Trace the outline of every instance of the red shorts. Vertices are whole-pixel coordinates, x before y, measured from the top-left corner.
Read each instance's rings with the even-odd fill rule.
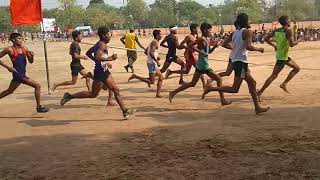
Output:
[[[189,66],[193,66],[195,67],[197,63],[197,54],[196,52],[186,51],[185,50],[184,56],[186,60],[186,65]]]

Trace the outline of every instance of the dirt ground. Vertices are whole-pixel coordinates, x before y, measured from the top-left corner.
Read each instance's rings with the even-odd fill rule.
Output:
[[[74,93],[86,89],[84,80],[79,79],[76,86],[62,87],[57,89],[54,94],[48,95],[47,90],[43,46],[41,42],[25,44],[36,53],[36,62],[28,67],[28,76],[42,84],[42,104],[52,108],[48,114],[36,114],[35,109],[35,102],[32,88],[21,85],[16,92],[0,101],[0,179],[14,180],[19,179],[66,179],[70,180],[107,179],[228,179],[320,179],[320,69],[319,61],[320,51],[320,42],[302,43],[291,50],[290,56],[303,68],[298,75],[289,85],[290,94],[283,93],[279,86],[291,69],[287,67],[264,94],[264,105],[272,107],[270,111],[263,115],[255,115],[251,98],[246,83],[243,84],[239,94],[225,94],[234,103],[227,107],[221,107],[218,93],[210,93],[206,100],[201,100],[202,86],[200,81],[197,86],[177,95],[171,105],[168,100],[168,92],[178,87],[178,75],[163,82],[163,99],[155,99],[155,85],[149,89],[146,84],[136,81],[126,82],[130,74],[125,72],[123,67],[126,63],[126,52],[122,50],[109,49],[119,54],[119,59],[113,63],[112,75],[118,84],[127,106],[137,109],[136,116],[128,121],[122,121],[122,114],[119,107],[106,107],[107,92],[102,91],[97,99],[74,100],[62,107],[58,104],[64,92]],[[48,42],[48,51],[51,82],[60,82],[71,78],[69,66],[70,60],[68,53],[69,42]],[[250,65],[252,74],[256,79],[259,89],[270,74],[275,61],[273,48],[265,45],[258,45],[266,48],[265,54],[249,53],[249,61],[259,65]],[[136,73],[147,77],[146,56],[140,53],[136,65]],[[0,90],[6,90],[12,76],[2,67],[0,73]],[[228,59],[229,51],[219,47],[209,58]],[[227,62],[210,61],[210,66],[217,72],[225,70]],[[82,64],[89,70],[93,71],[93,61],[86,61]],[[114,37],[109,45],[122,46],[118,37]],[[224,84],[232,84],[233,75],[224,79]],[[146,47],[151,38],[143,38],[142,42]],[[85,52],[90,46],[82,44],[82,51]],[[82,41],[94,43],[93,39],[85,39]],[[170,69],[177,69],[179,66],[173,65]],[[162,47],[159,52],[167,52]],[[191,80],[192,74],[185,78]]]

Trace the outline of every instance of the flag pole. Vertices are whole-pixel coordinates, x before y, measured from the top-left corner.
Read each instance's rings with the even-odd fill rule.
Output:
[[[41,24],[42,22],[43,41],[44,49],[45,60],[46,72],[47,82],[48,94],[51,94],[50,89],[50,79],[49,66],[48,59],[47,46],[45,32],[44,27],[43,20],[43,18]]]

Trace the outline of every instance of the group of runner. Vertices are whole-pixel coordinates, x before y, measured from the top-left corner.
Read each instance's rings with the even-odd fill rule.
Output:
[[[120,39],[127,49],[128,63],[124,68],[128,73],[130,68],[133,74],[129,77],[128,81],[136,79],[146,83],[149,87],[157,81],[157,86],[156,97],[161,99],[161,88],[163,80],[173,74],[180,74],[179,84],[182,85],[169,93],[169,99],[171,104],[173,99],[178,93],[196,85],[200,78],[204,87],[203,98],[212,91],[219,91],[222,106],[223,105],[228,105],[232,102],[225,99],[224,93],[238,93],[243,80],[246,81],[255,106],[255,112],[258,114],[268,111],[269,107],[261,107],[258,101],[262,101],[262,94],[277,77],[284,67],[286,65],[293,68],[287,78],[280,86],[285,92],[288,92],[287,84],[300,70],[299,66],[288,56],[289,48],[297,45],[301,40],[294,40],[294,36],[290,26],[289,16],[280,16],[279,21],[282,27],[269,33],[266,37],[266,42],[275,48],[276,54],[276,63],[272,74],[266,81],[261,89],[257,90],[255,80],[250,73],[248,65],[248,51],[256,51],[264,53],[264,49],[253,46],[252,39],[253,32],[250,29],[250,21],[247,14],[242,13],[237,16],[235,23],[236,30],[222,42],[212,41],[212,26],[207,23],[200,24],[201,36],[198,35],[198,24],[191,24],[190,29],[191,33],[185,37],[183,41],[179,43],[177,35],[178,28],[174,26],[169,27],[171,33],[162,39],[162,34],[160,30],[153,30],[153,39],[146,48],[141,44],[133,29]],[[81,33],[77,31],[72,32],[72,36],[74,40],[70,46],[70,54],[72,58],[70,66],[71,70],[72,80],[52,85],[52,92],[59,86],[74,85],[77,81],[79,72],[86,80],[88,91],[84,91],[73,94],[65,93],[59,104],[63,105],[74,99],[93,98],[97,97],[101,89],[109,91],[108,106],[114,106],[113,100],[113,96],[120,107],[122,111],[124,118],[127,119],[136,111],[126,107],[120,94],[119,89],[114,80],[109,70],[113,65],[109,62],[118,59],[116,54],[109,55],[107,45],[110,41],[111,37],[110,31],[105,27],[100,27],[98,30],[99,41],[86,52],[86,56],[82,55],[80,45],[82,38]],[[0,52],[0,58],[8,54],[11,59],[13,66],[10,66],[0,60],[0,65],[12,72],[13,78],[7,90],[0,93],[0,99],[14,92],[18,86],[22,83],[35,88],[35,94],[37,105],[37,112],[43,113],[50,110],[40,104],[40,84],[26,76],[26,69],[27,61],[32,64],[34,60],[34,53],[22,45],[23,40],[21,34],[13,32],[10,36],[13,45]],[[208,57],[221,43],[224,48],[231,50],[229,59],[227,71],[217,74],[209,67]],[[142,48],[147,57],[147,66],[149,73],[149,77],[142,77],[136,74],[134,70],[134,63],[137,59],[136,43]],[[93,74],[85,69],[81,64],[81,60],[89,59],[94,60],[95,66]],[[159,46],[169,48],[162,69],[158,54]],[[234,70],[235,74],[233,86],[224,86],[221,77],[230,75]],[[187,83],[183,80],[183,76],[189,73],[193,65],[195,72],[191,82]],[[173,62],[182,67],[178,70],[173,71],[168,68]],[[176,51],[181,49],[185,49],[184,55],[185,61],[180,58]],[[206,82],[204,77],[205,74],[211,78]],[[212,81],[217,81],[217,87],[212,86]]]

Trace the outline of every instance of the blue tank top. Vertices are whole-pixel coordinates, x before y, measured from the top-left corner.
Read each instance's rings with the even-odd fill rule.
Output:
[[[107,62],[102,61],[94,59],[95,65],[95,67],[94,72],[97,73],[102,73],[107,71],[108,69],[107,65],[106,64]],[[100,41],[98,42],[94,45],[94,51],[93,49],[94,57],[95,57],[101,43]],[[107,49],[103,52],[107,55],[108,55],[108,51]]]
[[[13,66],[17,71],[17,73],[15,72],[12,73],[14,77],[18,77],[20,78],[25,77],[26,71],[26,67],[27,63],[26,58],[26,49],[21,47],[22,53],[20,54],[17,49],[18,48],[12,47],[13,53],[13,57],[11,58],[13,65]]]
[[[176,44],[175,46],[173,35],[169,35],[167,39],[168,51],[167,55],[168,54],[171,58],[172,57],[176,56]]]

